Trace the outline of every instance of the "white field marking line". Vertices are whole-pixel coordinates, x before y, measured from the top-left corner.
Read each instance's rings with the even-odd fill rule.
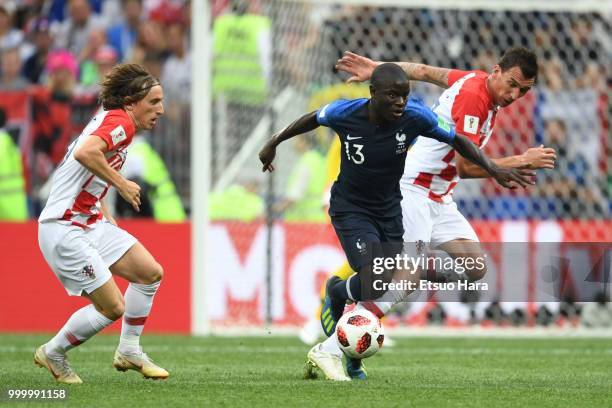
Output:
[[[527,349],[503,347],[499,348],[495,347],[487,348],[480,347],[476,348],[467,348],[463,346],[459,348],[447,347],[412,347],[408,346],[396,346],[392,348],[383,348],[381,353],[388,354],[431,355],[479,355],[483,354],[496,355],[570,355],[574,354],[587,355],[612,355],[612,348],[601,349],[565,348]],[[228,346],[214,347],[191,346],[178,348],[170,346],[162,346],[156,345],[143,347],[147,353],[164,352],[187,352],[207,354],[212,353],[263,353],[267,354],[286,353],[308,353],[309,346],[272,347],[242,346],[232,347]],[[80,353],[86,353],[115,352],[116,346],[85,346],[76,348],[73,351]],[[34,352],[35,347],[15,346],[0,346],[0,353],[21,353]]]

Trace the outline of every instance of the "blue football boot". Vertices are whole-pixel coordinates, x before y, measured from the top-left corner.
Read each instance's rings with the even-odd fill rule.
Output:
[[[336,325],[344,310],[345,302],[334,300],[331,296],[331,288],[337,283],[341,281],[341,279],[334,275],[329,278],[326,284],[325,296],[324,303],[322,307],[320,319],[323,330],[326,336],[329,337],[335,332]]]
[[[361,359],[351,358],[345,355],[346,361],[346,367],[347,373],[350,378],[354,380],[367,380],[367,373]]]

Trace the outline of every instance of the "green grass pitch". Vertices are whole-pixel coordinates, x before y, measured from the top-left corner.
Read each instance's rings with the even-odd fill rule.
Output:
[[[10,402],[0,399],[0,406],[95,407],[202,407],[207,406],[246,407],[261,406],[277,408],[292,406],[325,407],[573,407],[612,407],[612,341],[608,339],[566,339],[398,338],[396,347],[382,351],[366,361],[370,378],[367,382],[335,383],[321,379],[303,380],[303,365],[307,348],[294,338],[268,337],[201,338],[145,335],[143,339],[144,350],[158,363],[169,370],[172,376],[166,381],[143,380],[137,372],[119,373],[111,366],[118,335],[99,335],[70,353],[71,363],[85,383],[77,386],[58,386],[46,370],[36,367],[32,362],[34,347],[48,340],[48,335],[0,335],[0,390],[5,396],[7,389],[37,389],[68,388],[68,400],[61,402]]]

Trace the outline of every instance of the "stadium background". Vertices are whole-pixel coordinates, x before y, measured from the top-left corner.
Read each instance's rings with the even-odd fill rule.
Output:
[[[82,300],[68,298],[42,259],[37,246],[35,219],[43,205],[47,189],[45,183],[70,142],[95,112],[99,75],[120,60],[141,62],[162,80],[166,95],[166,116],[145,139],[163,161],[174,184],[169,194],[179,198],[187,216],[176,209],[150,213],[152,219],[134,219],[120,207],[122,225],[145,244],[167,271],[147,331],[186,333],[269,327],[297,327],[315,312],[320,284],[344,259],[322,210],[325,185],[321,174],[333,135],[323,131],[280,148],[274,177],[261,175],[257,153],[264,139],[299,115],[339,97],[367,96],[367,87],[341,83],[346,78],[332,70],[336,59],[347,49],[376,59],[413,61],[454,68],[489,70],[506,46],[525,45],[537,51],[541,68],[535,90],[499,114],[493,137],[485,151],[494,157],[521,153],[529,147],[544,144],[557,148],[559,162],[555,171],[539,172],[536,186],[520,192],[501,191],[490,181],[463,181],[454,195],[462,211],[474,224],[483,242],[525,242],[523,258],[499,260],[487,280],[509,271],[523,275],[527,292],[539,242],[612,242],[610,187],[610,88],[609,65],[612,48],[609,2],[550,1],[536,9],[522,1],[487,3],[457,1],[430,9],[421,2],[373,2],[259,1],[243,2],[218,1],[210,2],[211,25],[191,31],[191,8],[202,4],[167,0],[119,1],[55,0],[51,1],[3,1],[0,7],[0,104],[9,116],[6,127],[22,156],[24,188],[27,195],[27,220],[12,221],[19,198],[10,202],[0,227],[0,273],[7,288],[13,288],[0,301],[0,331],[51,331],[57,328]],[[390,327],[422,327],[430,323],[456,326],[479,325],[578,326],[580,306],[568,298],[564,304],[514,303],[503,302],[504,284],[499,284],[500,312],[468,319],[444,319],[444,306],[432,298],[417,312],[405,311],[387,322]],[[206,232],[206,247],[192,249],[190,215],[207,210],[210,221],[200,218],[194,228]],[[194,31],[210,40],[211,58],[193,61]],[[434,86],[413,83],[413,95],[431,104],[442,91]],[[208,209],[202,201],[194,200],[194,181],[203,175],[197,169],[206,170]],[[153,208],[163,185],[142,173],[134,175],[150,190]],[[209,77],[194,65],[211,69],[210,93],[196,96],[197,82]],[[206,250],[205,273],[191,267],[192,253]],[[197,163],[192,160],[194,141],[209,143],[208,150]],[[210,114],[209,128],[192,129],[193,117]],[[242,7],[242,20],[227,18],[233,5]],[[316,169],[305,187],[303,173]],[[192,113],[193,101],[207,110]],[[45,318],[34,312],[44,306]],[[229,29],[221,31],[222,16]],[[245,35],[236,27],[250,27]],[[2,176],[14,174],[9,167]]]

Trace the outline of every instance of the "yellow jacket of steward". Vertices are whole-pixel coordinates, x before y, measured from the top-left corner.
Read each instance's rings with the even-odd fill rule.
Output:
[[[216,97],[222,92],[229,102],[255,106],[265,104],[267,95],[266,80],[261,62],[259,39],[262,33],[270,29],[270,22],[268,18],[260,15],[248,14],[240,15],[226,14],[218,17],[215,21],[213,29],[214,33],[213,86],[213,92]]]
[[[144,171],[141,176],[143,180],[149,187],[149,197],[151,201],[153,209],[154,219],[163,222],[180,222],[186,220],[186,215],[179,196],[178,196],[175,186],[163,161],[159,155],[147,141],[135,139],[129,149],[129,156],[140,159],[144,165]]]
[[[301,182],[300,177],[306,171],[308,175],[308,182],[305,187],[303,196],[298,199],[285,211],[285,220],[290,221],[319,222],[326,222],[326,214],[322,204],[322,199],[325,187],[326,177],[325,159],[316,149],[312,149],[301,156],[289,175],[288,182],[288,190],[291,191]]]
[[[256,194],[247,190],[244,186],[234,184],[229,186],[226,190],[219,192],[211,192],[208,198],[208,202],[209,216],[211,220],[230,220],[248,222],[261,218],[264,214],[265,204],[262,198]]]
[[[24,221],[28,219],[27,203],[25,189],[25,180],[23,174],[22,160],[20,151],[10,135],[5,131],[0,128],[0,220],[17,221]]]

